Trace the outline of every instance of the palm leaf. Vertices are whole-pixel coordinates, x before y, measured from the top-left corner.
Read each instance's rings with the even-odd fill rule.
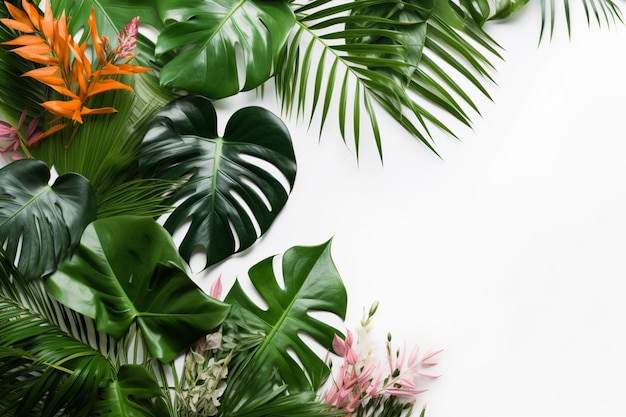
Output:
[[[589,26],[594,19],[599,27],[605,24],[609,26],[619,21],[623,23],[623,19],[621,11],[618,5],[612,0],[583,0],[581,1]],[[556,0],[541,0],[541,27],[539,40],[541,41],[546,30],[549,29],[550,33],[550,38],[552,38],[556,24],[557,8],[557,4]],[[563,10],[568,33],[571,37],[571,5],[570,1],[566,0],[563,3]]]
[[[29,117],[26,122],[27,126],[33,118],[41,113],[42,109],[39,103],[45,101],[45,94],[46,88],[40,83],[30,78],[20,77],[25,72],[34,69],[36,65],[23,59],[16,54],[8,51],[9,48],[0,44],[0,92],[0,113],[4,118],[15,126],[23,110],[27,109]],[[0,43],[14,39],[19,34],[0,23]],[[0,17],[4,18],[8,17],[8,12],[3,1],[0,5]]]
[[[377,148],[382,157],[381,133],[376,116],[376,105],[383,108],[398,123],[412,135],[434,151],[429,128],[435,126],[452,135],[452,131],[434,112],[438,111],[449,114],[463,124],[470,125],[465,106],[475,112],[478,108],[454,79],[468,80],[480,94],[488,95],[482,79],[488,79],[490,63],[481,50],[497,56],[497,45],[472,22],[462,23],[458,12],[444,0],[436,0],[430,7],[412,0],[393,2],[385,0],[359,0],[337,4],[328,0],[318,0],[296,9],[297,28],[282,58],[276,77],[276,85],[284,109],[289,113],[295,109],[298,116],[308,111],[310,122],[318,113],[321,133],[331,108],[332,94],[339,94],[339,103],[337,113],[341,136],[346,140],[350,125],[357,154],[359,150],[361,119],[368,119]],[[361,113],[365,109],[365,118]]]
[[[0,169],[0,241],[5,242],[7,252],[27,279],[36,279],[55,270],[58,262],[70,253],[77,244],[84,229],[95,217],[96,204],[92,188],[86,179],[76,174],[65,174],[59,177],[52,186],[48,185],[51,173],[45,163],[37,160],[18,160]]]
[[[330,241],[322,245],[311,247],[295,247],[288,250],[282,257],[281,265],[272,258],[265,259],[250,269],[249,276],[253,286],[266,304],[267,308],[260,308],[246,294],[237,280],[225,300],[232,305],[232,314],[224,323],[225,336],[231,333],[238,334],[241,326],[247,332],[257,334],[257,344],[250,349],[250,354],[242,357],[229,375],[229,383],[222,401],[225,415],[247,415],[258,408],[260,404],[280,396],[280,391],[267,392],[269,387],[286,385],[290,395],[298,393],[316,392],[329,374],[329,367],[315,352],[310,342],[304,341],[302,335],[306,335],[326,349],[330,349],[333,335],[341,333],[320,319],[312,316],[311,312],[327,312],[342,318],[345,314],[347,299],[346,291],[330,256]],[[276,276],[283,276],[284,287],[278,284]]]
[[[0,397],[7,400],[0,412],[4,415],[26,416],[37,410],[40,416],[55,416],[61,410],[76,416],[88,416],[90,407],[96,399],[100,386],[111,378],[111,365],[105,357],[89,346],[68,336],[52,323],[15,300],[0,295],[0,375]]]

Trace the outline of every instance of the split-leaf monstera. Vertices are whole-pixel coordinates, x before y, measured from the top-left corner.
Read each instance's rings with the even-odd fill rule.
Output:
[[[280,53],[295,22],[295,17],[288,3],[281,0],[226,0],[220,1],[198,0],[161,0],[157,2],[159,13],[166,25],[165,29],[160,33],[156,45],[156,56],[173,51],[178,51],[178,55],[160,69],[160,80],[163,85],[173,88],[185,90],[216,99],[236,94],[241,90],[248,90],[258,87],[273,75],[274,67]],[[237,45],[241,48],[243,62],[241,67],[245,68],[245,76],[243,86],[239,82]]]
[[[96,216],[96,205],[94,193],[88,181],[82,176],[71,173],[59,176],[51,187],[48,183],[50,176],[50,171],[46,164],[37,160],[18,160],[0,170],[0,242],[6,242],[6,254],[17,263],[18,268],[26,279],[36,279],[54,271],[58,262],[70,253],[71,249],[77,244],[84,229]]]
[[[116,379],[111,381],[103,391],[100,397],[94,406],[93,412],[100,417],[168,417],[167,408],[159,385],[144,367],[139,365],[123,365],[118,371]]]
[[[260,107],[243,108],[236,112],[227,123],[223,136],[218,136],[216,111],[208,99],[197,96],[188,96],[173,101],[156,114],[153,122],[144,139],[139,161],[141,169],[146,176],[172,180],[188,179],[172,196],[172,202],[183,199],[163,225],[172,232],[191,219],[191,224],[179,247],[181,255],[187,262],[198,248],[205,248],[207,267],[251,246],[270,226],[287,201],[289,192],[280,180],[283,176],[290,190],[295,181],[296,165],[290,134],[282,121],[270,112]]]
[[[266,309],[259,307],[248,297],[237,280],[224,301],[232,303],[232,315],[245,323],[246,327],[264,335],[264,339],[254,352],[256,368],[254,375],[248,376],[254,380],[245,383],[265,385],[276,369],[291,393],[313,391],[317,390],[328,375],[329,371],[327,364],[315,353],[307,342],[302,339],[302,334],[307,335],[328,349],[331,345],[333,334],[341,334],[338,330],[312,315],[313,312],[328,312],[345,319],[347,303],[347,293],[330,255],[330,242],[318,246],[306,247],[294,247],[285,252],[282,258],[282,271],[275,271],[274,258],[267,258],[249,269],[249,277],[254,287],[267,305]],[[284,288],[277,282],[277,276],[283,276]],[[296,355],[302,366],[290,355],[290,350]]]
[[[61,263],[57,271],[46,280],[46,288],[51,296],[67,306],[95,320],[97,329],[118,338],[123,336],[135,321],[142,333],[150,354],[164,362],[172,360],[193,342],[219,325],[224,319],[229,309],[227,305],[207,295],[188,277],[170,235],[153,219],[133,216],[119,216],[94,221],[87,227],[72,258]]]

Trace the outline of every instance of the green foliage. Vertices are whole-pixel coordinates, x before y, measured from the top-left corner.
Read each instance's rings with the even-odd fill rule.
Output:
[[[100,417],[168,417],[167,406],[161,389],[149,372],[141,365],[124,365],[119,368],[116,379],[111,381],[103,390],[98,400],[94,405],[93,410],[94,415]]]
[[[609,25],[618,21],[623,22],[622,15],[618,5],[612,0],[582,0],[582,4],[587,19],[587,23],[590,24],[593,17],[598,25],[604,24]],[[540,41],[546,30],[546,24],[549,20],[550,37],[552,37],[556,24],[557,3],[556,0],[541,0],[541,22]],[[563,8],[565,15],[565,19],[567,26],[568,34],[571,34],[571,5],[569,0],[563,1]]]
[[[75,417],[89,415],[90,408],[97,397],[98,389],[111,378],[111,365],[105,357],[90,347],[68,336],[48,320],[17,301],[0,295],[0,397],[7,401],[0,404],[0,413],[4,416],[22,416],[39,415],[43,417],[56,415],[61,409]],[[9,277],[3,276],[3,281]]]
[[[0,92],[0,114],[15,126],[23,110],[27,108],[29,116],[26,121],[27,126],[32,119],[41,113],[42,109],[39,103],[44,101],[45,93],[46,89],[43,85],[32,79],[21,77],[21,74],[34,68],[34,64],[21,58],[14,53],[8,53],[8,47],[0,44]],[[17,33],[0,23],[0,43],[14,39]],[[6,18],[8,15],[4,2],[0,2],[0,18]]]
[[[338,96],[339,101],[337,113],[341,134],[345,141],[350,127],[358,156],[362,118],[366,117],[369,121],[377,147],[382,156],[381,134],[376,115],[376,104],[384,109],[396,122],[433,151],[428,125],[438,127],[452,134],[446,124],[428,110],[427,105],[435,105],[465,124],[469,124],[469,119],[458,101],[475,109],[474,103],[449,74],[453,73],[468,80],[483,94],[488,94],[479,78],[488,76],[489,61],[466,37],[470,38],[488,52],[496,53],[493,41],[470,22],[464,23],[446,1],[420,2],[413,0],[390,2],[375,0],[359,0],[338,5],[330,0],[317,0],[296,9],[297,29],[280,62],[276,77],[277,90],[284,108],[294,110],[300,115],[308,111],[310,120],[319,112],[321,133],[331,107],[331,101]],[[439,66],[438,61],[443,61],[445,67]],[[459,35],[462,30],[467,37]]]
[[[165,228],[172,232],[191,219],[191,224],[180,246],[180,252],[187,262],[198,247],[205,248],[207,266],[214,264],[237,252],[247,248],[266,232],[288,199],[288,192],[280,181],[283,175],[291,189],[295,181],[296,163],[290,135],[282,121],[267,110],[257,107],[250,107],[238,110],[227,123],[223,136],[218,135],[216,113],[210,101],[198,96],[187,96],[174,101],[162,109],[155,117],[145,137],[140,158],[140,166],[145,176],[173,180],[189,179],[172,194],[170,202],[182,201],[165,222]],[[279,175],[258,162],[260,161],[277,170]]]
[[[94,8],[99,34],[106,36],[109,40],[114,45],[120,31],[134,16],[139,16],[141,23],[151,26],[158,30],[162,28],[161,21],[157,13],[154,0],[134,0],[131,2],[124,0],[83,0],[79,1],[69,0],[54,0],[50,2],[55,16],[60,16],[63,11],[68,16],[72,16],[72,18],[68,23],[69,30],[73,33],[78,33],[81,28],[86,22],[92,8]],[[151,53],[151,50],[140,50],[140,54],[147,53]],[[84,32],[82,36],[87,36]]]
[[[18,160],[0,169],[0,241],[6,242],[6,252],[27,279],[36,279],[54,271],[58,262],[70,253],[73,247],[77,245],[83,230],[96,216],[96,204],[92,188],[86,179],[76,174],[67,174],[59,176],[51,187],[48,183],[51,174],[45,163],[37,160]]]
[[[287,2],[280,0],[227,0],[221,1],[199,0],[161,0],[156,2],[160,14],[166,25],[159,35],[156,45],[156,56],[173,51],[177,51],[177,56],[164,64],[160,71],[160,79],[162,84],[171,88],[179,89],[216,99],[233,95],[242,90],[249,90],[257,87],[269,79],[273,74],[275,63],[295,22],[295,17]],[[236,45],[241,48],[244,72],[244,83],[240,85]]]
[[[129,216],[121,216],[97,220],[88,226],[72,258],[61,263],[57,271],[46,280],[46,288],[50,295],[65,305],[95,320],[97,329],[118,338],[123,336],[133,322],[137,322],[151,356],[166,362],[172,360],[194,341],[216,327],[222,322],[228,311],[227,305],[206,295],[186,274],[170,235],[152,219]]]
[[[233,371],[223,401],[224,406],[228,412],[224,415],[244,415],[259,406],[263,396],[280,396],[280,391],[275,388],[285,383],[290,394],[315,392],[329,374],[328,366],[315,352],[312,347],[303,337],[307,337],[316,342],[324,349],[330,349],[333,335],[341,332],[311,314],[315,312],[327,312],[344,319],[347,305],[347,294],[330,255],[330,241],[322,245],[311,247],[294,247],[283,253],[281,268],[274,258],[267,258],[251,268],[249,274],[252,284],[267,305],[265,309],[256,305],[246,294],[238,280],[232,287],[225,300],[232,305],[232,314],[224,326],[234,323],[243,324],[248,331],[260,335],[259,343],[250,352],[243,363]],[[277,282],[279,275],[284,280],[284,287]],[[238,332],[236,328],[224,331]],[[292,353],[299,361],[292,358]]]

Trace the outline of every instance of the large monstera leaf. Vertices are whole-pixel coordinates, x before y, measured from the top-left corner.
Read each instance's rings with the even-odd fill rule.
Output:
[[[167,406],[165,402],[163,392],[150,373],[142,365],[122,365],[119,370],[116,379],[111,381],[102,391],[101,397],[94,405],[94,415],[102,417],[168,417]]]
[[[169,233],[151,218],[131,216],[119,216],[96,220],[86,228],[80,243],[73,256],[60,264],[56,272],[45,281],[46,287],[51,296],[67,306],[95,320],[97,329],[118,338],[124,335],[132,324],[136,322],[145,340],[149,352],[152,356],[167,362],[173,359],[193,342],[218,326],[224,319],[229,310],[229,306],[207,295],[188,277]]]
[[[318,246],[308,247],[293,247],[282,255],[282,271],[275,271],[274,258],[267,258],[250,269],[249,276],[253,286],[268,306],[264,309],[253,302],[246,294],[237,280],[226,298],[226,302],[232,303],[232,316],[244,323],[247,329],[261,333],[264,337],[262,343],[256,348],[254,362],[258,367],[253,375],[247,376],[254,379],[253,383],[267,384],[276,369],[291,393],[310,391],[316,391],[329,373],[328,365],[313,351],[311,344],[302,339],[303,334],[318,342],[323,348],[330,349],[334,334],[342,333],[310,313],[315,312],[331,313],[344,319],[347,305],[347,293],[330,255],[330,242]],[[284,288],[276,280],[281,274],[284,279]],[[302,366],[291,356],[290,350],[296,355]]]
[[[173,101],[158,113],[144,139],[139,161],[141,169],[146,177],[155,177],[174,180],[189,178],[173,195],[172,202],[181,201],[165,222],[164,227],[172,233],[191,219],[189,228],[179,247],[181,255],[188,261],[198,248],[204,248],[208,267],[252,245],[270,226],[287,201],[289,192],[295,181],[296,165],[290,134],[281,120],[270,112],[260,107],[249,107],[238,110],[227,123],[223,136],[218,136],[216,112],[208,99],[197,96],[188,96]],[[286,179],[287,185],[282,185],[281,176]]]
[[[274,65],[295,22],[295,17],[287,2],[279,0],[157,0],[160,15],[165,23],[165,28],[159,35],[156,46],[156,56],[173,51],[178,51],[177,57],[166,63],[160,71],[160,78],[163,85],[192,92],[215,99],[231,96],[242,90],[248,90],[258,87],[273,75]],[[245,80],[243,86],[240,85],[238,67],[245,67]],[[237,47],[241,48],[243,61],[239,66]]]
[[[18,268],[26,279],[36,279],[54,271],[59,261],[70,253],[73,247],[77,245],[84,229],[96,216],[96,203],[93,189],[87,180],[79,175],[70,173],[59,176],[53,185],[49,185],[50,171],[46,164],[37,160],[24,159],[14,162],[0,169],[0,242],[5,245],[7,256],[16,263]]]

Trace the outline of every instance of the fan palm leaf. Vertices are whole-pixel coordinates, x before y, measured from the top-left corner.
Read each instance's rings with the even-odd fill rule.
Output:
[[[360,0],[338,4],[329,0],[317,0],[295,10],[298,18],[295,31],[281,60],[275,79],[282,106],[290,115],[294,110],[299,117],[308,111],[311,123],[315,114],[319,114],[321,134],[331,107],[332,94],[338,94],[338,122],[341,135],[345,142],[348,135],[348,129],[352,129],[352,138],[358,155],[360,140],[361,120],[367,118],[378,150],[382,157],[381,133],[376,114],[376,105],[380,106],[407,131],[435,152],[429,128],[435,126],[453,135],[451,130],[433,110],[437,107],[463,124],[470,125],[465,106],[476,112],[477,107],[455,80],[461,79],[477,88],[480,93],[489,96],[483,84],[488,75],[491,65],[484,53],[497,54],[497,44],[472,22],[462,23],[456,10],[446,2],[437,0],[430,5],[409,0],[390,2],[386,0]]]

